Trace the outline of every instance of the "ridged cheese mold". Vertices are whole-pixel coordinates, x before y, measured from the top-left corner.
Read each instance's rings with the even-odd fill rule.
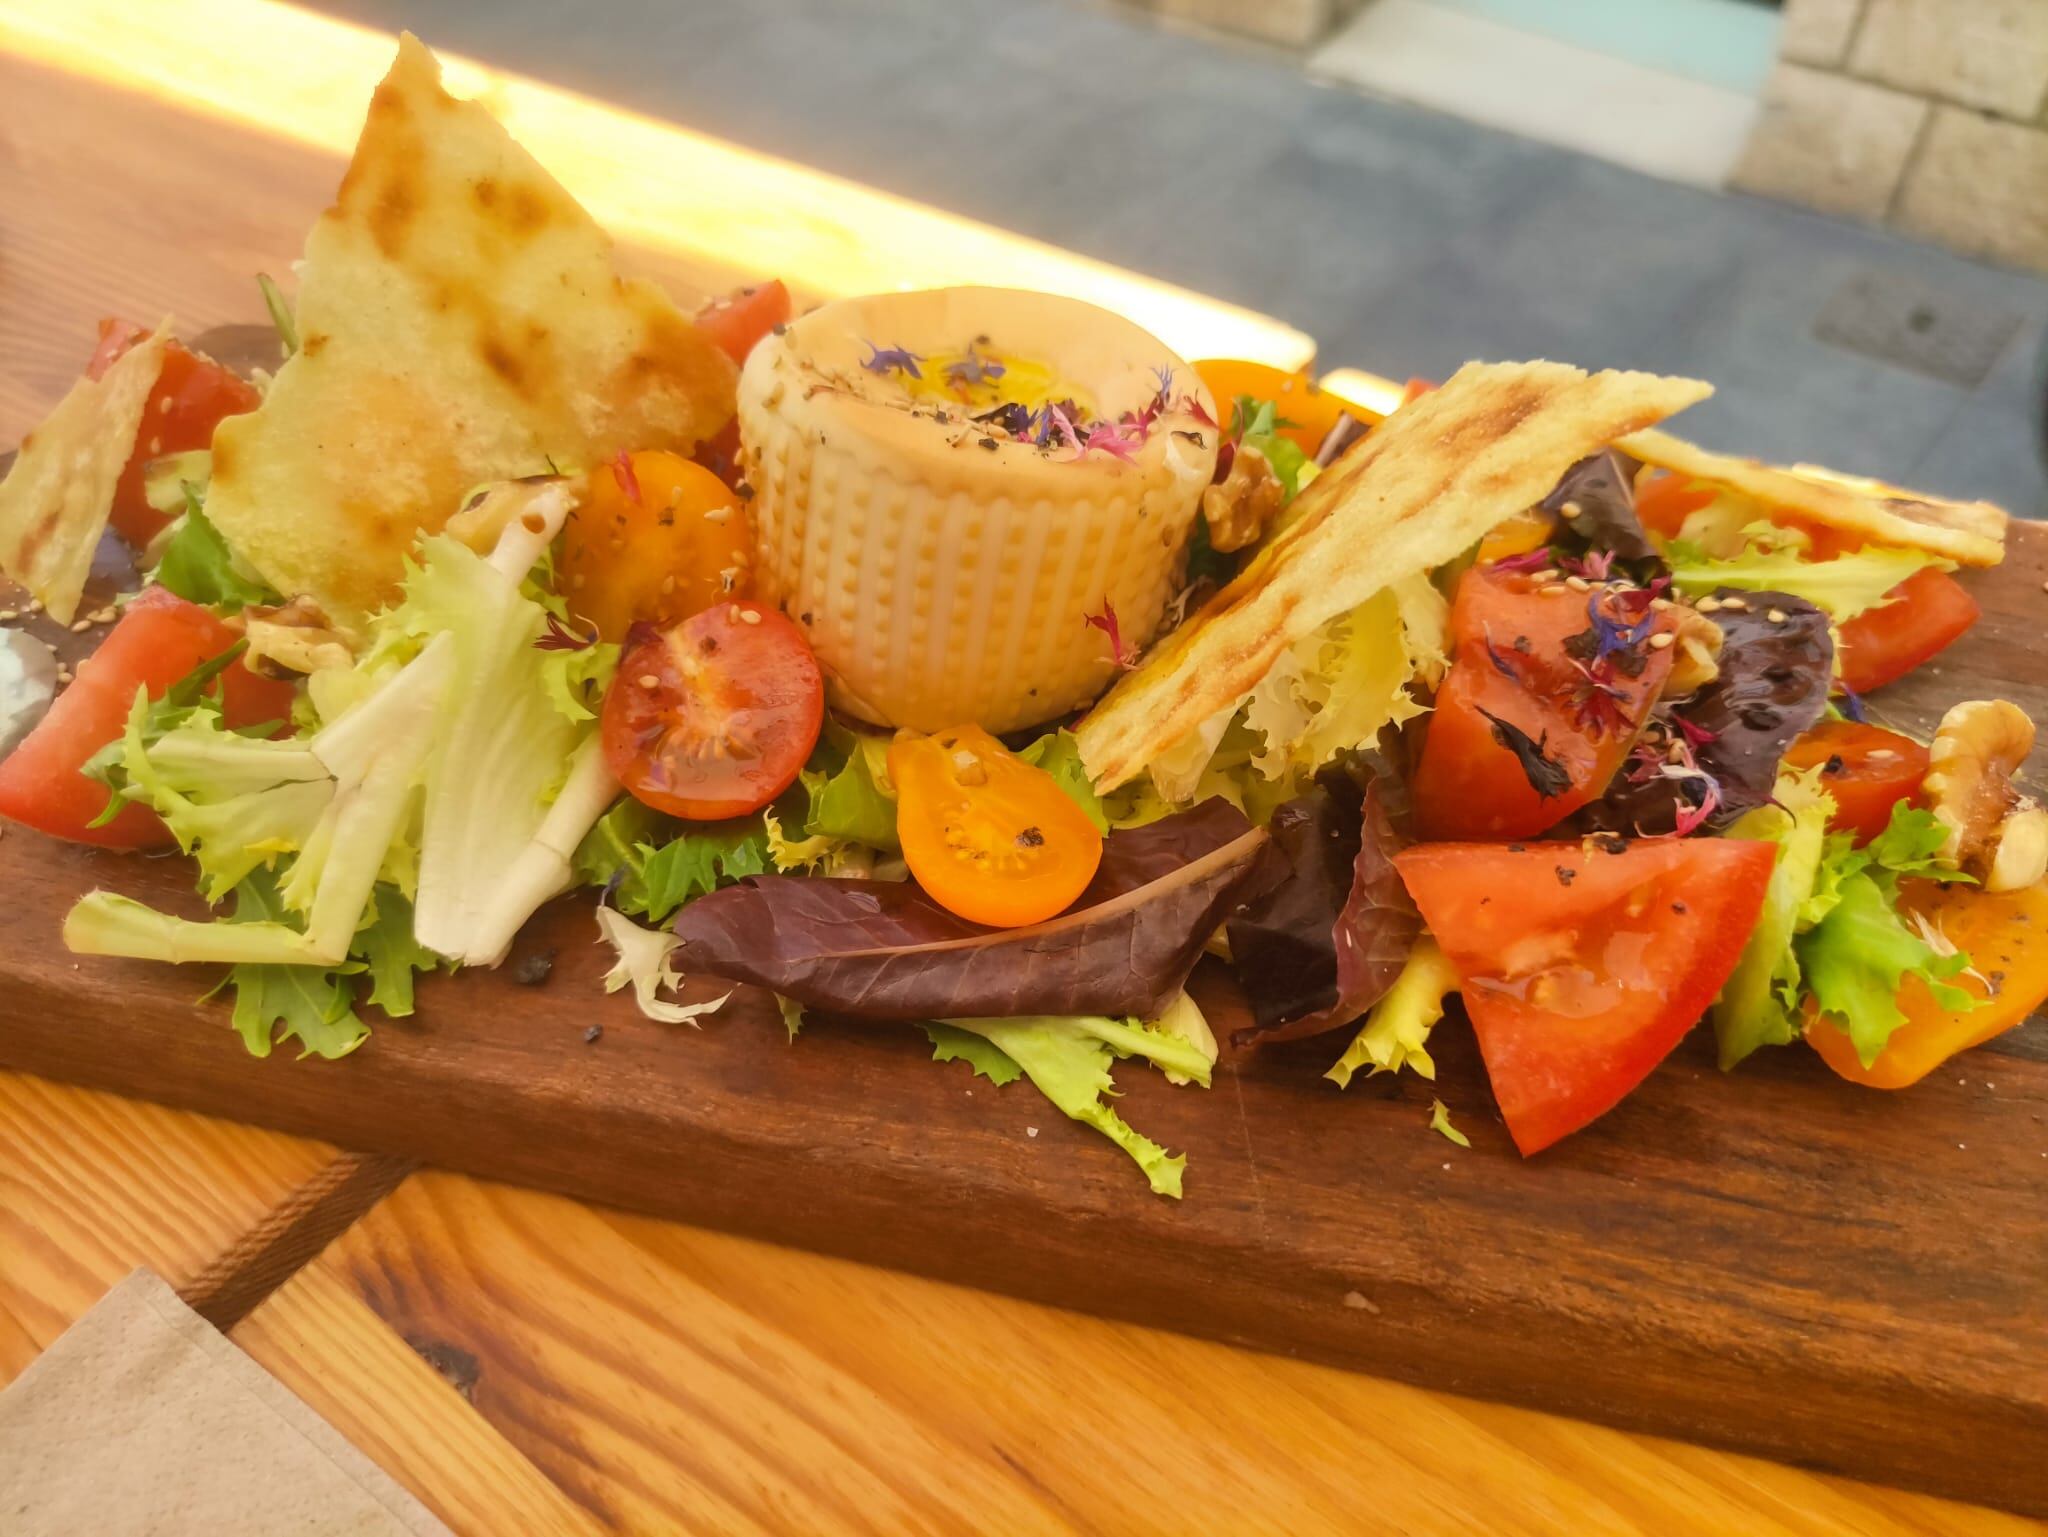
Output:
[[[739,383],[741,452],[755,534],[754,590],[804,627],[827,673],[835,706],[877,725],[935,730],[972,722],[999,733],[1047,721],[1093,701],[1119,665],[1105,629],[1088,621],[1110,615],[1127,654],[1150,639],[1182,577],[1188,536],[1218,455],[1217,408],[1190,367],[1144,330],[1105,310],[1059,296],[991,288],[953,288],[844,299],[816,309],[754,347]]]

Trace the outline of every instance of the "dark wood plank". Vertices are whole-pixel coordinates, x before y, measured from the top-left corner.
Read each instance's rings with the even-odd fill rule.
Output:
[[[0,849],[9,902],[0,922],[1,1065],[257,1121],[277,1128],[1084,1309],[1424,1383],[2037,1512],[2048,1511],[2048,1083],[2037,1022],[1899,1095],[1841,1084],[1804,1051],[1775,1052],[1727,1077],[1715,1071],[1703,1031],[1607,1119],[1533,1162],[1514,1157],[1464,1030],[1442,1030],[1440,1092],[1475,1142],[1466,1154],[1424,1130],[1429,1086],[1410,1081],[1338,1093],[1318,1077],[1334,1046],[1313,1043],[1227,1064],[1206,1095],[1126,1067],[1128,1119],[1191,1158],[1185,1203],[1151,1199],[1121,1154],[1028,1095],[929,1064],[915,1030],[815,1028],[789,1046],[771,1009],[738,1003],[698,1031],[652,1025],[596,990],[604,958],[582,903],[556,903],[520,944],[558,952],[551,980],[523,989],[505,971],[430,982],[416,1022],[387,1025],[343,1064],[248,1059],[195,971],[66,957],[56,940],[64,906],[96,882],[166,903],[191,902],[179,862],[122,860],[10,831]],[[2025,529],[2008,566],[1975,581],[1988,617],[1931,675],[1880,708],[1921,725],[1943,700],[2002,691],[2048,713],[2036,644],[2048,541]]]

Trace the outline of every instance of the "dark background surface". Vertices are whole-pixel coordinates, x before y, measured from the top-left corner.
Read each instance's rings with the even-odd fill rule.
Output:
[[[585,0],[319,0],[319,8],[387,29],[409,26],[428,42],[1278,315],[1316,336],[1325,365],[1440,377],[1469,357],[1533,357],[1691,373],[1715,382],[1720,395],[1686,415],[1685,430],[1714,446],[1782,460],[1809,460],[1949,494],[1988,497],[2023,515],[2048,516],[2039,434],[2048,282],[1789,207],[1670,183],[1424,110],[1313,83],[1292,59],[1175,32],[1076,0]],[[1940,338],[1975,330],[2005,337],[1981,383],[1962,385],[1815,336],[1824,309],[1883,330],[1870,291]]]

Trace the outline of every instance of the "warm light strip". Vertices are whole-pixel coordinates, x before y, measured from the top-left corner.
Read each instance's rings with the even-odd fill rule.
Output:
[[[1317,381],[1321,388],[1383,419],[1397,409],[1404,393],[1404,386],[1391,380],[1349,367],[1332,370]]]
[[[616,235],[633,243],[673,251],[740,274],[779,275],[800,291],[825,296],[972,282],[1039,289],[1089,300],[1140,323],[1185,357],[1243,357],[1299,369],[1314,356],[1312,339],[1275,319],[457,56],[442,54],[451,91],[480,99]],[[392,36],[268,0],[0,0],[0,50],[248,128],[345,156],[355,143],[371,88],[387,68],[395,45]]]

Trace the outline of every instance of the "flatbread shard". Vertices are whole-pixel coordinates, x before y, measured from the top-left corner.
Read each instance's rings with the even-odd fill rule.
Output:
[[[15,462],[0,487],[0,569],[29,590],[58,622],[70,623],[78,609],[94,552],[107,525],[119,479],[132,454],[171,333],[168,319],[154,333],[124,354],[98,379],[80,378],[44,422],[23,439]]]
[[[1644,431],[1617,445],[1645,462],[1697,480],[1727,488],[1877,544],[1923,549],[1968,566],[1993,566],[2003,561],[2008,514],[1986,502],[1955,502],[1807,465],[1783,467],[1711,452],[1659,431]]]
[[[408,33],[375,97],[336,202],[313,227],[301,269],[297,313],[301,350],[280,369],[260,410],[224,423],[215,436],[208,514],[238,551],[281,593],[311,595],[344,624],[356,622],[394,595],[415,535],[439,529],[469,489],[484,482],[601,463],[623,449],[669,448],[687,453],[732,419],[736,368],[656,287],[617,275],[610,238],[480,105],[448,96],[435,57]]]
[[[1705,382],[1630,372],[1588,373],[1565,364],[1467,364],[1441,388],[1402,408],[1300,493],[1295,520],[1196,615],[1128,672],[1074,729],[1084,764],[1099,790],[1126,783],[1191,731],[1246,696],[1292,643],[1396,581],[1451,560],[1502,521],[1538,502],[1576,460],[1713,393]]]

